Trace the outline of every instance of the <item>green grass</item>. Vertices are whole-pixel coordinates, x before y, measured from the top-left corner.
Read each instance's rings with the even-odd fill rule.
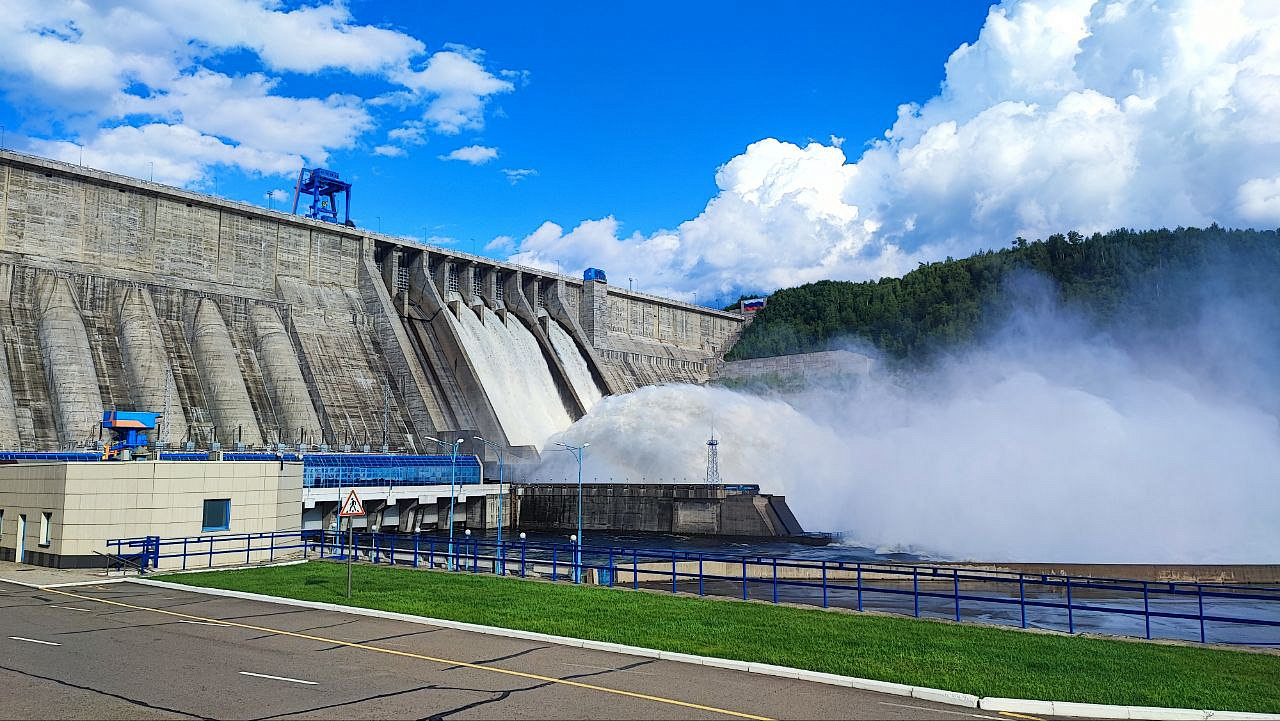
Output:
[[[504,578],[355,565],[353,598],[345,599],[345,568],[341,563],[313,562],[301,565],[166,576],[165,580],[203,587],[229,589],[333,603],[703,655],[731,658],[952,690],[978,695],[1119,704],[1280,713],[1280,655],[1057,635],[875,615],[845,613]]]

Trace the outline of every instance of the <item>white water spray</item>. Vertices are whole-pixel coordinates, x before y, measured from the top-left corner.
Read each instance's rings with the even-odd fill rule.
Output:
[[[465,307],[460,310],[460,318],[454,318],[464,345],[511,445],[532,445],[541,448],[548,437],[568,427],[572,421],[564,406],[546,361],[535,337],[512,313],[506,314],[505,322],[491,309],[483,307],[483,321],[471,310]]]
[[[703,476],[704,440],[713,418],[721,439],[721,472],[726,482],[758,482],[765,492],[783,493],[807,530],[845,531],[848,540],[881,549],[906,550],[959,559],[1061,562],[1280,563],[1280,422],[1269,397],[1244,400],[1219,391],[1218,381],[1101,343],[1059,337],[1050,344],[1040,341],[1006,342],[946,362],[937,370],[900,377],[874,376],[854,388],[814,390],[798,395],[763,397],[721,388],[675,385],[643,388],[629,395],[607,398],[556,440],[591,444],[585,471],[593,480],[646,481],[693,479]],[[570,474],[563,459],[552,453],[532,475],[556,479]]]
[[[601,392],[577,344],[566,330],[552,318],[547,325],[549,339],[554,350],[566,371],[569,381],[580,400],[588,411],[602,398]]]

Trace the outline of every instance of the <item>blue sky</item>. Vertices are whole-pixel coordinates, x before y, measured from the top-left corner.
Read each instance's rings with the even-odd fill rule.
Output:
[[[802,143],[809,139],[873,138],[892,123],[898,103],[926,99],[937,91],[945,58],[961,42],[974,39],[989,2],[932,2],[933,23],[919,27],[919,9],[904,5],[883,9],[857,3],[792,4],[783,15],[774,3],[687,3],[579,4],[549,15],[540,4],[512,3],[495,12],[485,4],[450,2],[390,12],[370,2],[352,6],[360,19],[402,27],[434,48],[450,41],[486,50],[489,67],[529,71],[528,83],[497,99],[482,131],[451,138],[435,138],[406,156],[387,160],[361,151],[336,154],[334,164],[358,180],[361,221],[372,225],[381,214],[384,230],[420,235],[423,222],[464,242],[531,233],[545,220],[566,224],[613,214],[629,229],[650,232],[695,216],[715,192],[714,169],[760,138],[775,137]],[[481,167],[437,161],[438,154],[473,143],[500,148],[500,158]],[[539,173],[512,186],[500,168],[532,168]]]
[[[647,290],[705,302],[827,278],[859,280],[901,274],[916,264],[1057,232],[1200,224],[1272,227],[1280,223],[1280,141],[1273,122],[1280,109],[1280,6],[1250,0],[1024,0],[897,3],[415,3],[249,0],[105,0],[91,4],[6,0],[0,19],[0,116],[8,147],[264,204],[270,191],[285,198],[303,161],[335,169],[354,184],[353,215],[364,226],[568,273],[596,265]]]

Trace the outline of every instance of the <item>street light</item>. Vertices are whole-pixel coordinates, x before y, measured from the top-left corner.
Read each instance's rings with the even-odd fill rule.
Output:
[[[505,566],[502,539],[502,534],[504,522],[503,509],[503,454],[499,446],[479,436],[475,436],[474,439],[493,449],[497,455],[499,464],[498,496],[497,552],[499,568],[499,575],[505,575]]]
[[[456,481],[456,459],[458,447],[465,441],[459,437],[453,444],[448,444],[438,439],[427,436],[427,440],[434,442],[442,446],[451,445],[451,468],[450,501],[448,525],[448,534],[449,570],[454,570],[454,561],[453,557],[454,547],[453,543],[454,527],[455,487]]]
[[[580,582],[581,562],[581,547],[584,539],[583,530],[582,507],[583,494],[582,485],[582,472],[583,454],[590,443],[585,443],[581,446],[574,446],[558,442],[554,445],[560,446],[565,450],[573,454],[578,464],[578,492],[577,515],[577,544],[575,548],[576,561],[575,566],[575,582]]]

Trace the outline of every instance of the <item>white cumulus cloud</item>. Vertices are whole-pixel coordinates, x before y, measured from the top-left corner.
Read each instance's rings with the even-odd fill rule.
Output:
[[[38,132],[16,138],[17,147],[67,159],[83,151],[85,163],[127,173],[154,169],[156,180],[183,185],[206,181],[211,167],[222,164],[253,175],[294,173],[303,162],[325,163],[331,151],[353,147],[388,114],[408,113],[375,151],[383,155],[403,154],[406,146],[422,144],[428,131],[452,134],[481,127],[487,97],[515,87],[483,66],[483,52],[451,45],[429,55],[423,42],[402,31],[358,23],[345,2],[332,0],[290,9],[276,0],[107,0],[95,3],[51,3],[40,0],[11,0],[0,14],[0,92]],[[323,72],[346,74],[344,87],[361,88],[352,78],[372,77],[397,88],[369,98],[356,92],[300,97],[281,91],[283,73],[312,74]]]
[[[569,231],[548,223],[521,241],[514,258],[522,262],[577,270],[589,266],[623,268],[649,288],[673,290],[686,298],[774,288],[824,278],[863,279],[904,272],[920,261],[1007,245],[1015,236],[1040,237],[1056,232],[1218,223],[1270,227],[1280,223],[1280,137],[1274,122],[1280,115],[1280,4],[1251,0],[1008,0],[991,9],[975,41],[960,46],[949,58],[940,92],[925,103],[900,106],[895,124],[854,158],[843,138],[801,146],[769,138],[754,143],[716,172],[717,192],[700,215],[671,229],[649,234],[622,234],[614,218],[586,222]]]
[[[498,157],[498,149],[479,145],[472,145],[456,149],[447,154],[437,156],[442,160],[458,160],[474,165],[481,165],[489,162]]]

